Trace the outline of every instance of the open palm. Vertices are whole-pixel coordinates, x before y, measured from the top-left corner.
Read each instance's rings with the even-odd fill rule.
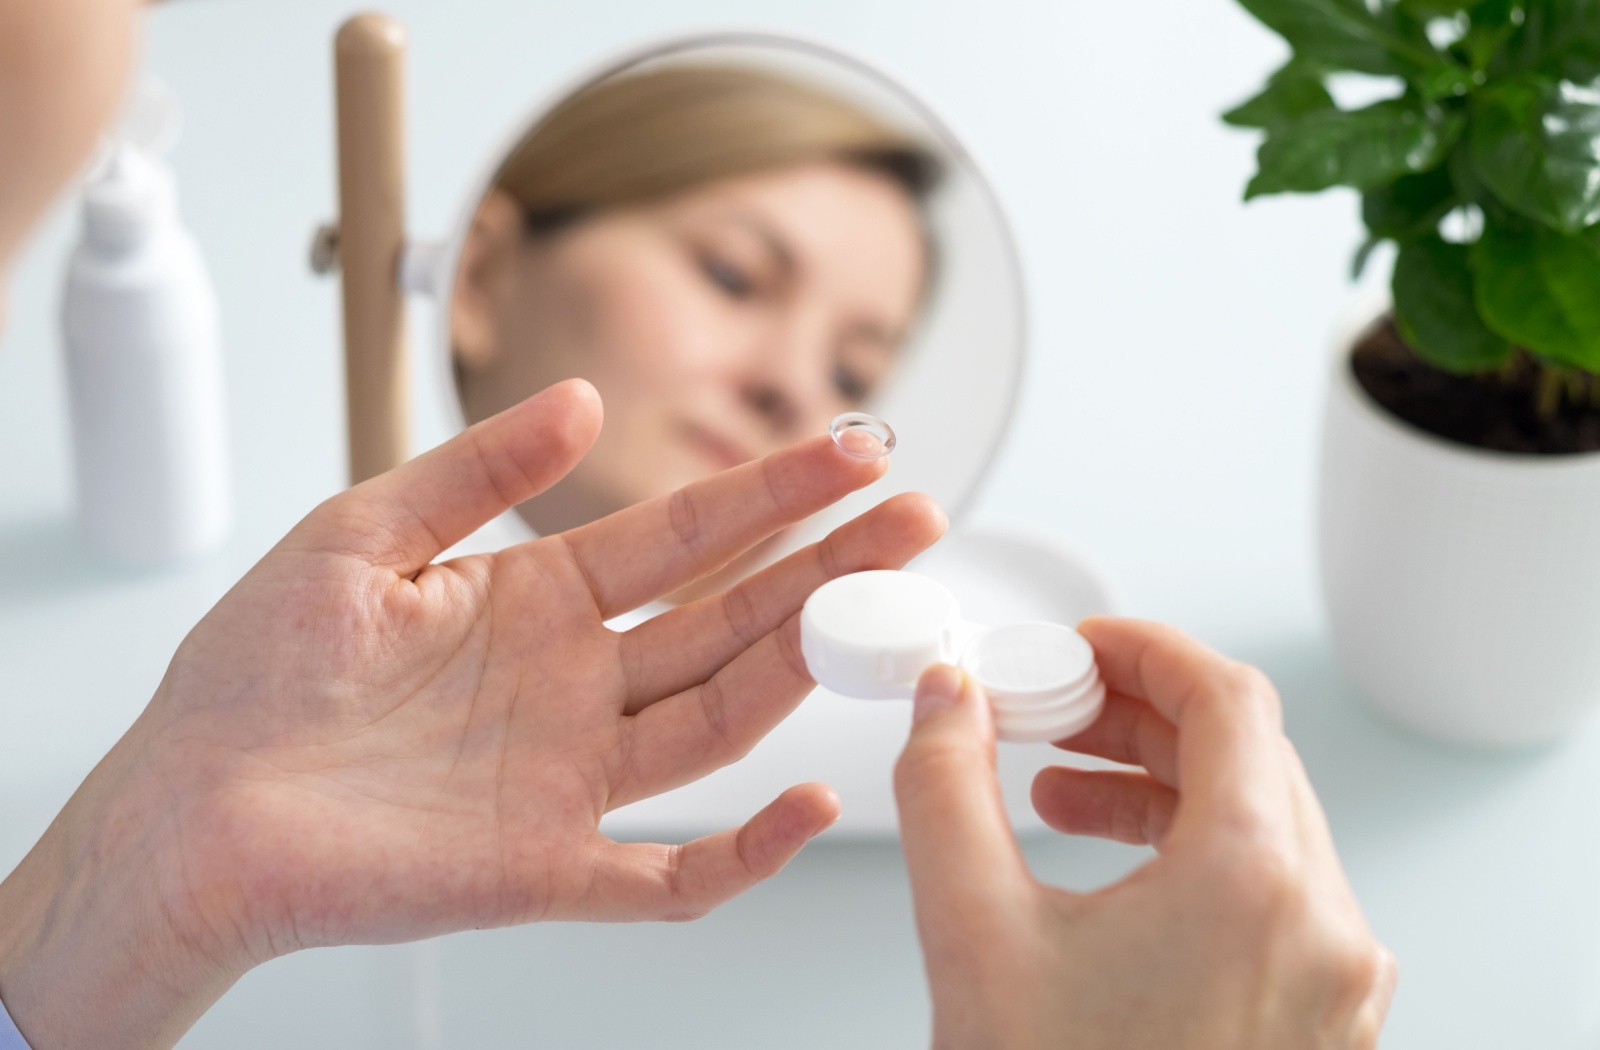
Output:
[[[773,533],[878,478],[884,464],[848,458],[823,437],[575,530],[488,555],[432,564],[441,552],[498,513],[552,486],[582,457],[600,428],[598,397],[577,380],[554,387],[427,454],[321,505],[240,581],[183,643],[140,728],[160,743],[160,783],[174,801],[166,820],[181,859],[163,881],[173,913],[199,917],[193,935],[258,960],[312,945],[407,940],[443,932],[552,918],[615,920],[693,918],[773,873],[837,816],[837,798],[822,784],[793,787],[741,827],[680,846],[614,843],[596,829],[607,811],[689,782],[739,758],[791,711],[812,686],[799,655],[796,613],[809,592],[836,574],[900,565],[938,538],[944,518],[927,498],[899,496],[729,591],[678,607],[623,633],[604,622],[710,573]]]

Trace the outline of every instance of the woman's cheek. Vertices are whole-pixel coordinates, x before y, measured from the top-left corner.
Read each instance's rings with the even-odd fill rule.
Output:
[[[680,266],[663,265],[641,274],[616,296],[619,308],[613,319],[618,326],[611,340],[616,360],[628,384],[649,388],[658,399],[665,393],[678,397],[718,364],[718,347],[727,341],[728,307],[715,301],[716,291]]]

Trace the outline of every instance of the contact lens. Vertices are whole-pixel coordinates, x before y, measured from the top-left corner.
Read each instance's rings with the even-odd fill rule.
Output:
[[[830,424],[829,431],[832,440],[839,449],[852,457],[865,460],[883,459],[895,449],[896,437],[891,427],[879,417],[863,412],[848,412],[835,417]]]

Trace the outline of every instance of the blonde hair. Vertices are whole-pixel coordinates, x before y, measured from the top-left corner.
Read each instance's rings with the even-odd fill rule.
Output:
[[[715,180],[808,162],[830,159],[886,176],[920,206],[939,180],[941,167],[934,153],[914,136],[889,125],[832,93],[764,71],[739,66],[671,66],[602,80],[562,103],[524,139],[496,176],[495,185],[521,203],[530,231],[551,230],[596,211],[662,199]]]

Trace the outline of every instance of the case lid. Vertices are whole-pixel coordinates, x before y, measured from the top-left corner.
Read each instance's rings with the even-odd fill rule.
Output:
[[[1090,644],[1072,628],[1052,622],[1025,622],[985,629],[961,620],[955,596],[942,584],[912,572],[870,571],[841,577],[819,587],[807,602],[801,615],[801,647],[810,672],[820,686],[839,694],[865,700],[910,698],[922,673],[934,663],[957,663],[982,686],[993,708],[998,736],[1007,741],[1034,742],[1063,739],[1085,728],[1099,713],[1105,699]]]
[[[813,678],[836,692],[862,699],[906,699],[912,696],[917,679],[928,666],[954,659],[957,631],[962,623],[955,597],[946,587],[926,577],[907,572],[869,571],[838,578],[814,592],[802,611],[802,651]]]

